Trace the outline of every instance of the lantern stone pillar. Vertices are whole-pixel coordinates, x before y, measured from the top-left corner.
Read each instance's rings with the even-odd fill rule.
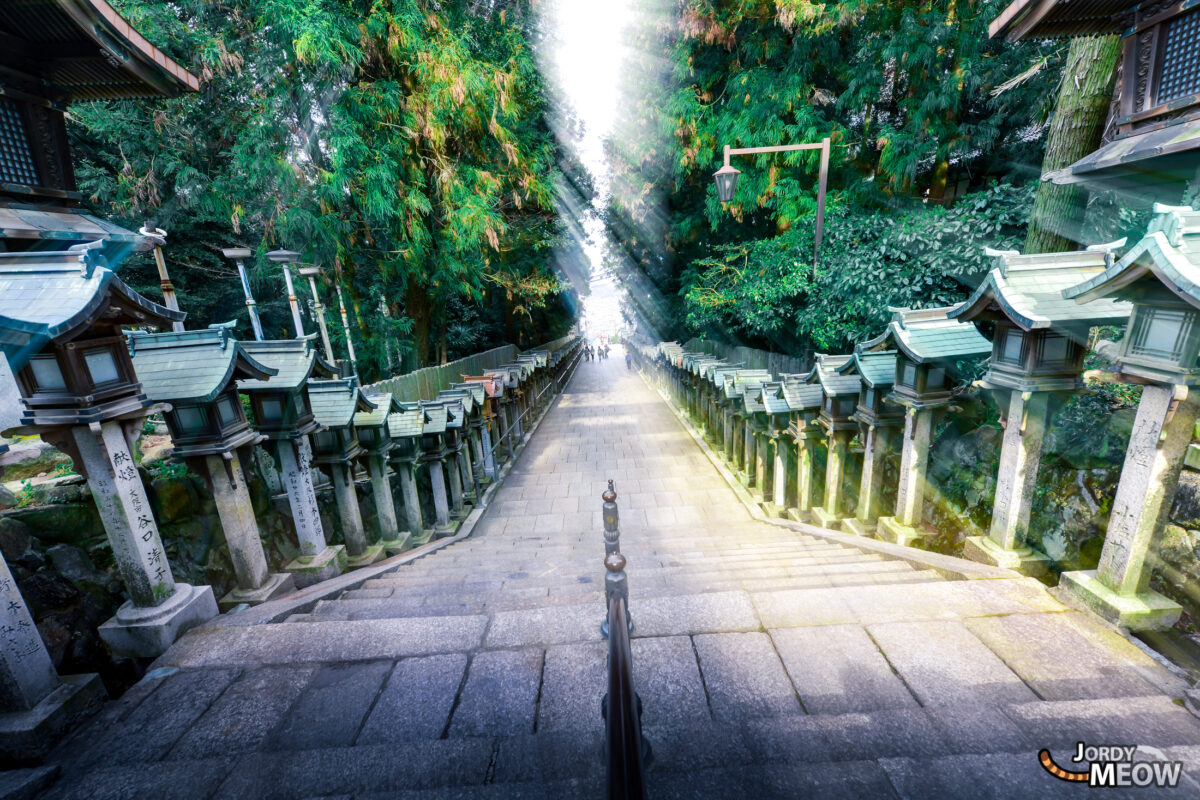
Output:
[[[807,522],[815,503],[816,486],[815,473],[815,432],[803,431],[796,440],[796,506],[788,512],[788,516],[796,521]]]
[[[295,439],[281,439],[274,442],[298,540],[300,555],[283,566],[283,570],[293,574],[296,585],[303,588],[341,574],[346,566],[345,546],[327,546],[313,484],[311,465],[311,450],[306,435]]]
[[[496,417],[494,415],[485,419],[484,423],[480,429],[480,443],[482,450],[481,456],[485,474],[494,481],[497,477],[497,470],[491,433],[491,420]]]
[[[974,561],[1012,569],[1027,575],[1044,575],[1048,569],[1045,559],[1025,545],[1044,437],[1049,421],[1051,394],[1047,392],[1027,392],[1011,391],[1006,419],[990,527],[987,537],[967,537],[964,547],[964,557]]]
[[[17,762],[41,758],[70,726],[99,709],[107,695],[99,676],[92,674],[59,677],[8,565],[0,555],[0,757]]]
[[[472,464],[471,441],[470,433],[464,426],[462,446],[456,458],[464,500],[477,505],[479,501],[478,481]]]
[[[376,518],[379,534],[379,544],[387,555],[394,555],[403,551],[407,546],[409,535],[401,532],[399,528],[392,489],[388,473],[386,457],[381,453],[373,453],[367,456],[367,464],[376,511]]]
[[[401,486],[401,494],[410,536],[410,545],[420,545],[429,541],[432,532],[425,528],[416,478],[416,464],[411,462],[401,462],[397,467],[396,471],[400,478]]]
[[[855,432],[848,430],[836,430],[829,433],[827,440],[827,454],[824,498],[822,506],[812,508],[813,523],[827,529],[836,529],[844,511],[844,500],[842,487],[849,450],[849,444]]]
[[[929,454],[931,444],[933,421],[933,408],[916,409],[909,408],[905,416],[905,428],[903,436],[896,516],[880,518],[877,530],[878,538],[906,546],[924,537],[924,531],[917,529],[921,522]]]
[[[1200,393],[1193,387],[1173,385],[1146,385],[1143,390],[1116,493],[1098,569],[1062,573],[1060,584],[1064,591],[1101,616],[1115,624],[1137,630],[1170,628],[1179,618],[1182,607],[1148,588],[1152,569],[1147,563],[1157,546],[1173,501],[1184,459],[1200,406]]]
[[[128,657],[155,657],[162,654],[185,631],[216,616],[219,610],[210,586],[194,587],[174,580],[154,518],[124,430],[124,425],[139,425],[141,420],[111,421],[70,428],[73,449],[77,453],[130,599],[120,606],[115,616],[99,626],[100,635],[116,654]]]
[[[367,538],[357,494],[352,463],[337,462],[329,464],[330,477],[346,549],[346,565],[350,568],[356,568],[374,563],[384,557],[383,546],[379,544],[370,544]]]
[[[894,429],[890,426],[868,425],[866,429],[864,447],[863,467],[860,479],[859,499],[854,517],[843,520],[843,528],[848,532],[863,536],[870,536],[875,530],[880,509],[883,484],[883,469],[886,456],[890,452]]]
[[[750,419],[747,415],[743,428],[743,454],[740,479],[743,485],[749,488],[755,486],[755,475],[757,452],[754,430]]]
[[[770,472],[771,476],[769,496],[765,497],[764,502],[766,511],[772,516],[781,517],[785,515],[791,502],[789,495],[791,489],[796,484],[790,479],[792,457],[788,441],[778,434],[770,437],[770,451],[772,455]]]
[[[756,458],[754,466],[755,474],[755,484],[762,502],[766,503],[771,501],[771,470],[773,466],[773,455],[771,451],[770,440],[766,432],[756,432],[755,437]]]
[[[459,453],[451,452],[448,458],[448,464],[445,469],[450,491],[450,515],[453,520],[460,520],[465,517],[464,508],[464,486],[460,464]]]
[[[723,411],[723,452],[726,462],[730,463],[734,463],[734,417],[732,413],[728,408]]]
[[[217,454],[204,456],[203,463],[234,568],[236,587],[220,600],[218,605],[224,612],[241,604],[255,605],[296,590],[292,574],[269,572],[252,503],[246,485],[245,475],[238,453],[235,449],[224,456]]]
[[[444,466],[441,459],[435,458],[427,462],[428,472],[430,477],[432,494],[435,512],[435,527],[444,532],[450,528],[449,504]]]

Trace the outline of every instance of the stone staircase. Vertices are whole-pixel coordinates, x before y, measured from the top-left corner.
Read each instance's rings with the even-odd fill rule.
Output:
[[[139,684],[61,747],[52,761],[63,771],[46,798],[569,798],[605,795],[600,699],[606,686],[600,493],[607,477],[616,477],[630,590],[635,681],[644,703],[644,731],[655,753],[646,778],[652,798],[939,797],[1060,797],[1080,790],[1045,773],[1035,756],[1045,746],[1065,765],[1077,742],[1143,745],[1187,764],[1178,797],[1200,793],[1200,722],[1178,703],[1185,686],[1163,666],[1097,618],[1062,606],[1037,581],[940,557],[917,556],[809,528],[755,522],[665,408],[637,379],[602,363],[580,367],[582,391],[554,408],[470,536],[269,624],[245,624],[235,614],[188,633]],[[1150,796],[1145,789],[1105,796]]]

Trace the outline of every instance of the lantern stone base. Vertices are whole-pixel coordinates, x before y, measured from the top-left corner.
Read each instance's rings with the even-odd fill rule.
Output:
[[[275,598],[288,594],[296,590],[296,584],[292,573],[270,573],[263,585],[256,589],[248,590],[236,588],[220,599],[218,603],[219,609],[223,613],[243,604],[254,606]]]
[[[788,517],[789,511],[786,507],[780,506],[773,502],[764,502],[761,505],[765,514],[769,517],[783,519]]]
[[[1095,570],[1062,573],[1059,586],[1062,592],[1111,623],[1134,631],[1145,630],[1163,630],[1172,627],[1181,615],[1181,606],[1153,591],[1130,595],[1119,594],[1105,585],[1097,577]]]
[[[409,545],[412,547],[423,545],[429,542],[434,536],[434,530],[430,528],[426,528],[419,534],[413,534],[409,540]]]
[[[927,536],[927,532],[900,523],[895,517],[881,517],[878,522],[876,533],[876,539],[904,546],[911,546]]]
[[[808,523],[811,518],[811,510],[803,510],[796,508],[792,508],[787,511],[786,517],[793,521],[803,523]]]
[[[344,545],[330,546],[315,556],[301,556],[287,563],[283,567],[284,571],[292,574],[296,586],[302,589],[315,584],[342,574],[346,567],[346,557]]]
[[[161,604],[151,607],[138,607],[128,600],[119,608],[114,616],[99,627],[99,634],[115,655],[126,657],[154,658],[162,654],[186,631],[217,616],[218,606],[210,586],[194,586],[184,583],[176,583],[174,593]]]
[[[963,558],[973,561],[1013,570],[1027,576],[1036,577],[1043,577],[1049,574],[1048,560],[1044,555],[1034,552],[1030,548],[1008,549],[1000,546],[987,536],[966,537],[964,547]]]
[[[840,526],[839,524],[844,518],[839,516],[833,512],[827,511],[824,507],[818,506],[811,509],[811,524],[830,530],[838,530]]]
[[[451,519],[447,525],[440,525],[435,527],[433,534],[434,538],[442,538],[455,535],[462,524],[462,520]]]
[[[61,676],[61,684],[34,707],[28,711],[0,713],[0,758],[12,762],[29,762],[41,759],[71,727],[97,711],[108,697],[102,682],[97,674]]]
[[[346,565],[348,569],[353,569],[369,565],[381,560],[386,557],[386,553],[382,544],[374,544],[367,547],[361,554],[354,556],[347,554],[346,559]]]
[[[855,535],[870,538],[875,535],[877,528],[877,523],[870,521],[865,521],[854,518],[848,518],[841,521],[841,528],[846,532]]]
[[[382,540],[377,543],[381,546],[388,557],[396,555],[406,551],[411,548],[410,542],[411,538],[409,534],[405,533],[396,538],[389,540]]]

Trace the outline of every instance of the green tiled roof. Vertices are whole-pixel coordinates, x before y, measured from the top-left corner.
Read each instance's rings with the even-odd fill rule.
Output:
[[[1008,319],[1024,330],[1060,327],[1088,328],[1094,325],[1119,324],[1128,319],[1132,305],[1113,298],[1099,298],[1083,305],[1063,297],[1063,291],[1105,273],[1112,260],[1111,251],[1105,246],[1083,251],[1024,255],[1013,252],[1000,252],[995,255],[996,264],[970,298],[947,314],[950,319],[979,322],[992,318],[991,308],[996,305]]]
[[[714,366],[707,377],[710,382],[718,387],[724,387],[724,377],[727,375],[734,375],[739,371],[745,368],[742,364],[735,366]]]
[[[823,392],[829,396],[840,396],[850,394],[858,394],[861,387],[861,379],[857,373],[843,374],[840,368],[852,362],[853,357],[849,355],[839,355],[817,354],[815,367],[806,381],[810,384],[819,384]]]
[[[791,411],[798,411],[809,409],[818,408],[823,400],[823,392],[819,383],[810,384],[795,377],[782,381],[782,393]]]
[[[991,353],[991,343],[978,332],[974,324],[948,319],[947,314],[956,307],[940,307],[928,309],[893,309],[893,319],[884,335],[863,344],[864,348],[897,349],[912,361],[919,363],[985,357]]]
[[[425,415],[423,433],[444,433],[447,427],[448,415],[446,407],[441,403],[431,403],[421,402],[421,408]]]
[[[724,388],[726,399],[740,398],[747,386],[759,385],[773,378],[767,370],[740,370],[735,373],[726,375]]]
[[[762,385],[755,385],[751,384],[742,389],[742,402],[747,413],[755,413],[767,411],[762,398]]]
[[[371,410],[374,406],[366,398],[358,384],[356,376],[342,379],[308,380],[307,391],[314,418],[319,425],[328,428],[337,428],[349,426],[354,422],[356,412]]]
[[[471,415],[475,404],[473,393],[467,390],[449,389],[440,391],[438,398],[439,400],[443,399],[460,402],[463,407],[464,414]]]
[[[487,391],[482,382],[476,381],[469,381],[458,383],[452,383],[450,388],[467,391],[471,393],[475,404],[482,405],[485,401],[487,397]]]
[[[121,324],[169,327],[171,322],[184,320],[186,314],[163,307],[140,295],[118,278],[108,266],[99,249],[100,241],[87,245],[78,245],[64,251],[49,251],[0,253],[0,347],[14,374],[51,341],[87,324],[107,305],[122,308],[120,316],[106,320]]]
[[[301,339],[271,340],[241,343],[246,352],[259,363],[277,371],[274,376],[264,380],[238,380],[238,390],[244,392],[267,391],[295,391],[301,389],[312,374],[333,375],[324,362],[319,360],[314,347],[315,334]]]
[[[453,429],[461,428],[465,420],[466,413],[462,402],[460,398],[444,398],[442,401],[447,413],[446,428]]]
[[[856,373],[861,377],[862,381],[872,388],[888,388],[894,383],[897,351],[883,351],[862,349],[865,345],[861,344],[856,347],[852,360],[839,368],[839,372],[848,374],[852,371]]]
[[[357,427],[378,427],[387,424],[389,415],[398,412],[402,409],[394,396],[389,393],[375,393],[366,395],[366,399],[374,405],[373,409],[356,412],[352,423]]]
[[[785,396],[782,384],[778,382],[771,382],[763,385],[762,390],[762,402],[765,408],[766,413],[771,414],[789,413],[791,408]]]
[[[1196,307],[1200,307],[1200,212],[1187,207],[1172,207],[1155,204],[1156,215],[1148,227],[1146,235],[1118,262],[1089,280],[1063,290],[1063,297],[1081,303],[1091,304],[1111,295],[1119,297],[1124,288],[1148,275],[1154,276],[1181,298]]]
[[[232,323],[201,330],[151,334],[136,331],[126,335],[135,371],[147,397],[154,402],[194,401],[204,403],[212,401],[236,377],[252,379],[268,379],[275,371],[251,358],[232,336]]]
[[[389,415],[388,419],[389,431],[392,438],[413,437],[422,435],[426,414],[419,404],[398,402],[401,410],[395,412]]]

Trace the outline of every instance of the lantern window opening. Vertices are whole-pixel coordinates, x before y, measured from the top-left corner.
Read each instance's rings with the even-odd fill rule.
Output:
[[[1012,365],[1022,365],[1025,351],[1025,338],[1023,332],[1012,328],[1004,328],[999,345],[996,351],[996,357],[999,362]]]
[[[1200,93],[1200,49],[1196,45],[1200,37],[1200,12],[1195,11],[1175,18],[1166,23],[1161,47],[1160,66],[1155,95],[1156,104],[1162,104]]]
[[[915,389],[917,380],[917,365],[908,361],[903,361],[900,368],[899,383],[910,388]]]
[[[1195,339],[1196,324],[1196,313],[1192,311],[1155,307],[1141,307],[1137,311],[1130,351],[1132,355],[1175,361],[1182,360],[1190,342]]]
[[[1051,331],[1046,333],[1039,339],[1037,350],[1037,361],[1038,365],[1057,366],[1069,365],[1071,352],[1070,340],[1062,334]]]
[[[260,405],[262,414],[264,421],[271,422],[279,422],[282,418],[282,401],[278,398],[262,398]]]
[[[221,425],[227,427],[235,424],[242,419],[242,412],[240,403],[232,395],[226,394],[221,397],[216,406],[218,418]]]
[[[175,419],[181,433],[185,435],[195,435],[205,432],[208,428],[208,417],[204,408],[197,405],[178,405],[174,410]]]
[[[30,361],[29,368],[34,384],[33,391],[61,391],[67,388],[64,376],[58,363],[56,356],[51,353],[34,356]]]
[[[929,368],[926,374],[925,386],[927,390],[938,389],[944,388],[946,383],[946,372],[944,368],[939,366],[934,366]]]
[[[85,363],[93,384],[99,386],[120,381],[121,377],[111,348],[107,347],[99,347],[84,351],[83,356]]]

